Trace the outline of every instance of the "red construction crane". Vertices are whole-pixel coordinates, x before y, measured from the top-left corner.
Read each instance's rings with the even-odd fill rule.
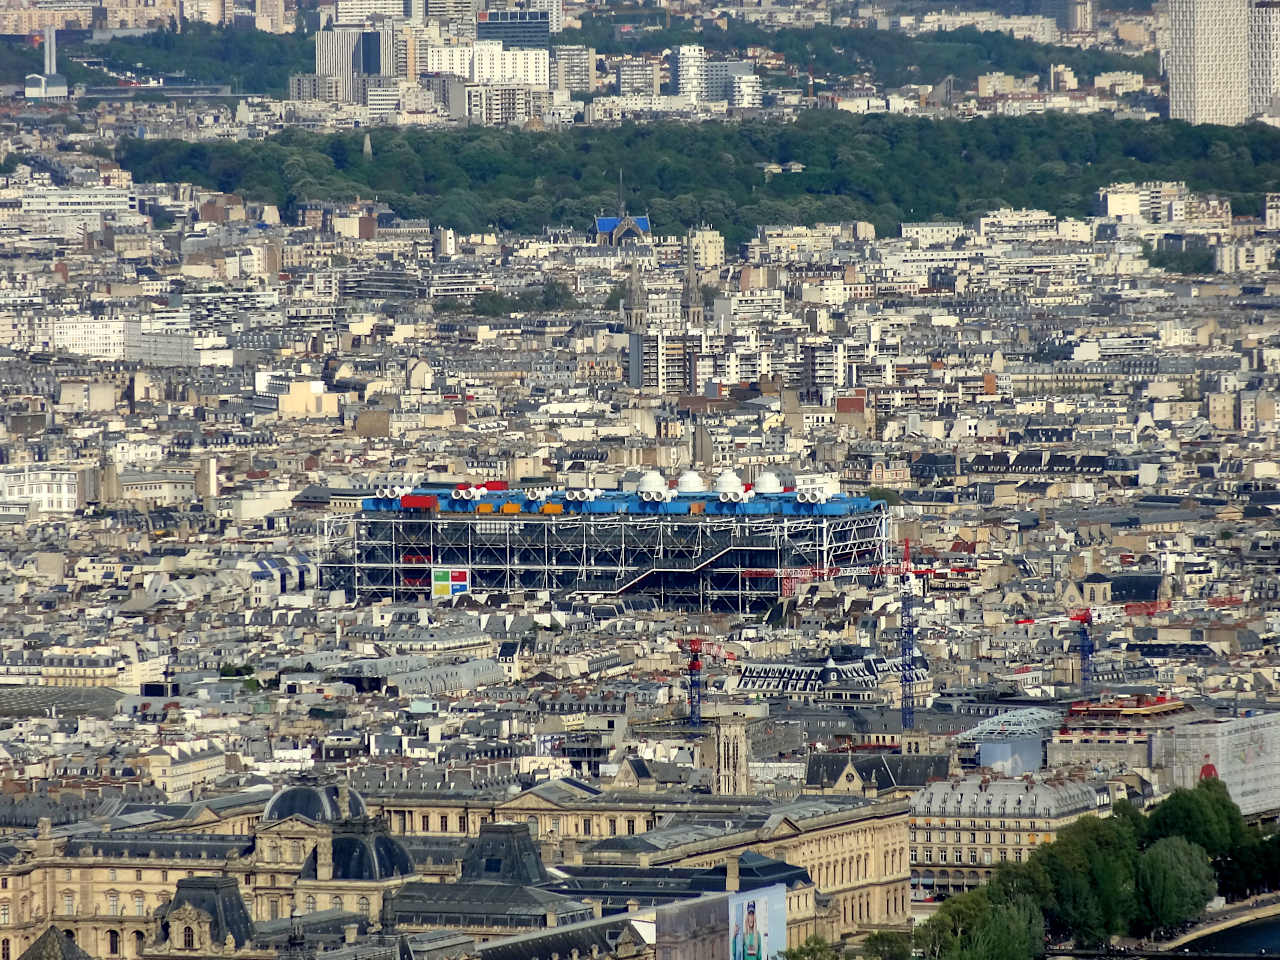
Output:
[[[724,661],[736,660],[736,654],[725,649],[723,645],[717,641],[710,641],[703,637],[696,636],[678,637],[677,642],[688,657],[687,668],[689,683],[689,702],[690,707],[689,722],[691,726],[700,726],[702,722],[701,706],[703,685],[702,678],[703,657],[708,656]]]
[[[1021,626],[1071,622],[1079,625],[1080,653],[1080,683],[1082,695],[1087,698],[1092,692],[1093,657],[1096,650],[1091,628],[1095,622],[1112,621],[1123,618],[1149,617],[1158,613],[1193,607],[1225,608],[1239,605],[1244,601],[1237,596],[1189,600],[1162,600],[1124,603],[1074,609],[1064,614],[1018,619],[1013,622]]]

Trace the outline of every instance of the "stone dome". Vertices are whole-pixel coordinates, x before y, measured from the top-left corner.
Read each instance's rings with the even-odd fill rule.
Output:
[[[340,810],[339,789],[335,784],[326,786],[303,784],[287,787],[276,793],[268,803],[262,818],[263,822],[281,821],[293,816],[300,816],[315,822],[332,822],[346,819]],[[355,790],[347,790],[349,817],[362,817],[366,815],[366,808],[362,798]]]
[[[399,876],[411,876],[415,873],[413,862],[405,847],[397,840],[382,832],[339,833],[332,837],[332,879],[348,881],[377,881]],[[300,875],[302,879],[315,879],[317,875],[317,852],[313,849],[304,864]]]

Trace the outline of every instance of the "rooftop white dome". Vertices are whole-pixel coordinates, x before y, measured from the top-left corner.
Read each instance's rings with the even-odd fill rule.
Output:
[[[701,493],[706,492],[706,485],[701,475],[695,471],[691,470],[687,470],[680,475],[677,481],[677,490],[681,493]]]
[[[715,488],[715,493],[727,493],[742,492],[743,488],[742,481],[733,470],[727,469],[719,475],[716,481]]]
[[[645,493],[661,492],[666,490],[668,486],[666,481],[662,474],[655,470],[649,470],[641,478],[637,488],[638,492]]]
[[[773,471],[765,471],[758,476],[752,488],[759,494],[774,494],[782,492],[782,485],[778,476]]]

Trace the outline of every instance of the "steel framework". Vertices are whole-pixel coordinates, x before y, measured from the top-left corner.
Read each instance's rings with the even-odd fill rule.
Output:
[[[430,595],[432,567],[468,569],[471,591],[535,590],[605,596],[642,594],[664,607],[755,614],[766,612],[787,592],[786,576],[760,576],[760,568],[813,570],[815,579],[839,579],[842,568],[882,565],[888,558],[888,514],[883,504],[875,501],[869,509],[837,515],[529,514],[512,515],[367,511],[351,516],[325,518],[321,526],[322,575],[329,586],[344,589],[357,598],[408,601]]]

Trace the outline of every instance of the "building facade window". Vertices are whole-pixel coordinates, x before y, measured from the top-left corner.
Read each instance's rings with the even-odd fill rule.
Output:
[[[195,946],[195,940],[194,931],[191,926],[184,927],[182,936],[183,948],[189,950],[194,950]]]

